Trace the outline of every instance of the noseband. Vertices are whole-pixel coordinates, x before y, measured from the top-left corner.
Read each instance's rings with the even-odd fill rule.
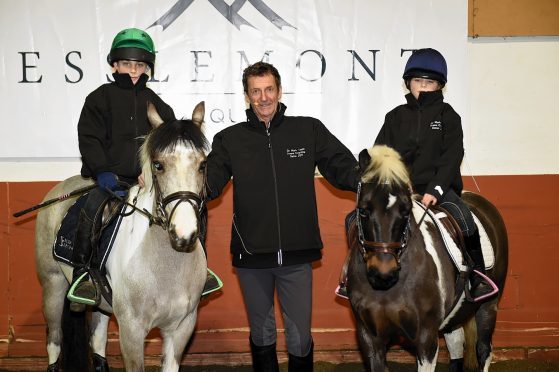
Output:
[[[160,226],[165,230],[169,229],[170,222],[176,210],[181,203],[188,202],[194,209],[199,227],[200,217],[205,205],[205,198],[193,192],[187,191],[180,191],[172,193],[163,198],[162,193],[157,178],[153,172],[152,174],[156,197],[156,215],[150,218],[150,224],[154,223]],[[165,210],[168,204],[176,200],[177,202],[168,215]],[[204,176],[204,180],[203,184],[205,185],[205,173]]]
[[[359,208],[356,208],[356,223],[358,231],[358,238],[360,251],[365,263],[367,260],[367,253],[371,253],[374,255],[385,253],[392,255],[396,261],[399,269],[400,267],[400,262],[402,254],[404,253],[407,246],[410,230],[410,215],[407,216],[406,222],[406,226],[402,234],[399,242],[384,242],[370,241],[365,239],[363,231],[363,228],[359,214]],[[357,206],[359,201],[361,192],[361,183],[359,181],[357,191]]]

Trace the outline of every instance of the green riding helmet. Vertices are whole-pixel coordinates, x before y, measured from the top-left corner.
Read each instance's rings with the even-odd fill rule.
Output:
[[[153,73],[156,54],[153,40],[145,31],[135,28],[129,28],[121,31],[116,35],[112,43],[110,52],[107,57],[107,62],[112,66],[114,62],[121,60],[129,60],[145,62],[149,65]]]

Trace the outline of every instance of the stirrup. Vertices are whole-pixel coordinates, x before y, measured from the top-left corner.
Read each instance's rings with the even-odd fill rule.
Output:
[[[349,300],[348,294],[347,291],[347,285],[341,285],[344,283],[340,283],[335,290],[335,294],[339,297],[345,299],[345,300]]]
[[[469,287],[466,286],[465,294],[468,301],[473,302],[478,302],[490,297],[496,294],[499,290],[496,284],[485,274],[474,268],[471,273],[478,275],[482,278],[482,283],[484,282],[488,284],[491,288],[491,292],[474,298],[471,293],[471,286]]]
[[[97,299],[94,299],[82,297],[75,295],[75,291],[79,284],[83,282],[85,277],[89,275],[90,274],[86,271],[81,275],[79,276],[71,286],[68,292],[67,297],[70,301],[86,305],[98,306],[98,302]]]
[[[210,276],[214,279],[215,279],[216,283],[212,283],[214,284],[206,289],[206,284],[208,284],[208,282],[206,282],[201,297],[204,298],[208,296],[210,294],[222,288],[223,287],[223,283],[221,280],[211,269],[207,268],[207,273]],[[208,275],[205,277],[207,278],[209,276]]]

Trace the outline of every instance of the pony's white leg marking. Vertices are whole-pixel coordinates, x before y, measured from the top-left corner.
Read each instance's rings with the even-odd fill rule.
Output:
[[[420,372],[435,372],[439,349],[437,345],[437,350],[434,357],[432,361],[428,361],[423,359],[420,360],[418,357],[417,361],[417,371]]]
[[[485,364],[483,372],[488,372],[489,370],[490,365],[492,360],[493,352],[491,352],[488,357],[486,361],[485,360]],[[491,343],[491,348],[493,351],[492,345]]]
[[[445,340],[451,359],[458,359],[463,358],[464,352],[464,341],[465,343],[464,331],[462,327],[461,327],[449,333],[445,333],[444,336]]]
[[[93,352],[103,357],[106,357],[107,331],[110,318],[102,313],[100,312],[94,312],[92,315],[93,320],[92,325],[95,327],[92,331],[90,342],[91,347]]]
[[[47,346],[48,359],[48,363],[49,365],[55,363],[58,359],[60,355],[61,351],[61,346],[53,343],[48,343]]]
[[[175,350],[174,340],[170,337],[165,337],[163,346],[163,350],[162,365],[161,372],[174,372],[179,371],[179,364],[175,357]]]
[[[432,238],[427,228],[427,216],[419,227],[425,242],[426,250],[432,258],[437,270],[438,281],[437,283],[439,290],[441,294],[441,298],[446,298],[446,289],[443,284],[446,279],[443,274],[442,263],[434,247],[434,243]],[[416,222],[420,221],[424,213],[424,209],[420,207],[414,202],[413,204],[412,211]],[[444,305],[444,301],[441,301],[440,315],[444,317],[445,310]]]

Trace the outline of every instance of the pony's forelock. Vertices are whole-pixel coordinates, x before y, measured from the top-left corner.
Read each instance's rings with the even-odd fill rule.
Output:
[[[378,179],[378,182],[394,186],[406,186],[410,184],[410,180],[408,171],[398,152],[391,148],[385,145],[377,145],[367,150],[371,158],[371,161],[366,169],[363,173],[361,180],[363,182],[370,182],[374,179]]]

